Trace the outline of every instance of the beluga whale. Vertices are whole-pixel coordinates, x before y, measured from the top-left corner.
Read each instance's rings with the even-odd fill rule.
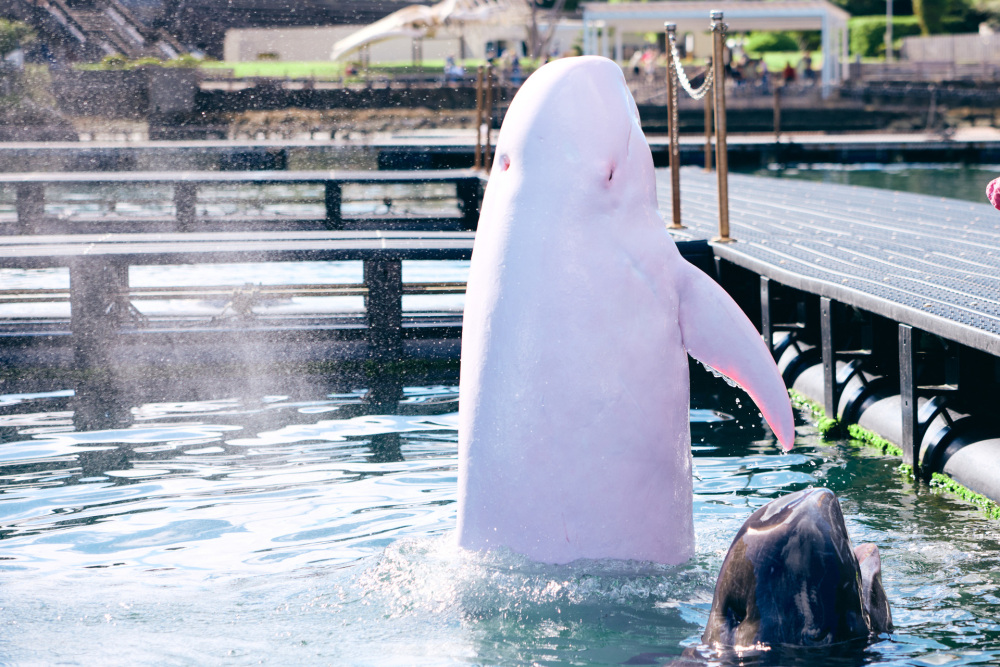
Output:
[[[458,544],[471,551],[505,548],[540,562],[565,563],[580,559],[622,559],[678,564],[694,552],[692,464],[689,421],[688,354],[735,381],[750,394],[783,447],[790,448],[794,438],[793,417],[785,385],[760,335],[732,299],[712,279],[682,258],[658,211],[653,159],[620,67],[608,59],[588,56],[555,60],[530,75],[512,101],[498,136],[494,161],[482,205],[467,285],[460,370]]]

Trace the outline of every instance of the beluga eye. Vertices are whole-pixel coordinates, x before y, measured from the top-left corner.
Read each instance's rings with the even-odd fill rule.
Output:
[[[504,154],[499,157],[499,167],[501,172],[508,171],[511,162],[508,154]]]

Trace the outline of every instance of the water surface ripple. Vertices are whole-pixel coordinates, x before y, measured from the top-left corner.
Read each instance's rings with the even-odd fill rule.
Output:
[[[697,556],[679,568],[611,561],[582,562],[562,567],[535,564],[511,553],[474,554],[456,548],[457,389],[449,386],[407,387],[396,414],[370,414],[361,391],[300,397],[271,395],[135,405],[128,427],[104,429],[74,428],[73,390],[0,395],[0,580],[3,586],[0,662],[16,664],[250,664],[617,664],[643,656],[660,665],[697,644],[710,607],[715,575],[734,534],[751,511],[781,494],[815,485],[830,486],[841,498],[853,540],[878,543],[898,633],[873,645],[853,664],[986,664],[1000,661],[1000,552],[994,524],[960,501],[913,488],[892,461],[845,442],[822,442],[812,424],[800,415],[797,448],[783,456],[741,394],[706,376],[693,398]]]

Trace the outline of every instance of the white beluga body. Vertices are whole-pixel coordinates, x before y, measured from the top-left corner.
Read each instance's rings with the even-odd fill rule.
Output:
[[[459,545],[475,550],[505,547],[539,561],[561,563],[578,559],[619,558],[679,564],[694,552],[690,439],[688,353],[744,386],[784,447],[790,448],[794,435],[793,418],[785,386],[760,335],[735,303],[713,280],[682,258],[659,216],[652,156],[640,127],[637,109],[618,65],[601,57],[577,57],[551,62],[529,77],[511,104],[498,137],[496,156],[485,195],[469,275],[463,328],[459,428]]]

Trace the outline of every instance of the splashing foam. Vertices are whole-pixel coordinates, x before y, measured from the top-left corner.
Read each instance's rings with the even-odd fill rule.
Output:
[[[492,619],[527,621],[557,614],[563,617],[581,616],[613,606],[645,606],[667,613],[681,606],[710,604],[714,580],[706,567],[696,561],[675,567],[655,564],[613,560],[582,561],[560,566],[538,563],[505,549],[486,553],[466,551],[458,547],[453,533],[432,538],[404,539],[392,544],[357,580],[365,603],[381,607],[392,617],[429,614],[452,616],[468,623]]]
[[[699,362],[706,370],[716,377],[720,378],[724,381],[731,387],[743,389],[738,383],[731,378],[708,365],[703,363],[704,362]]]

